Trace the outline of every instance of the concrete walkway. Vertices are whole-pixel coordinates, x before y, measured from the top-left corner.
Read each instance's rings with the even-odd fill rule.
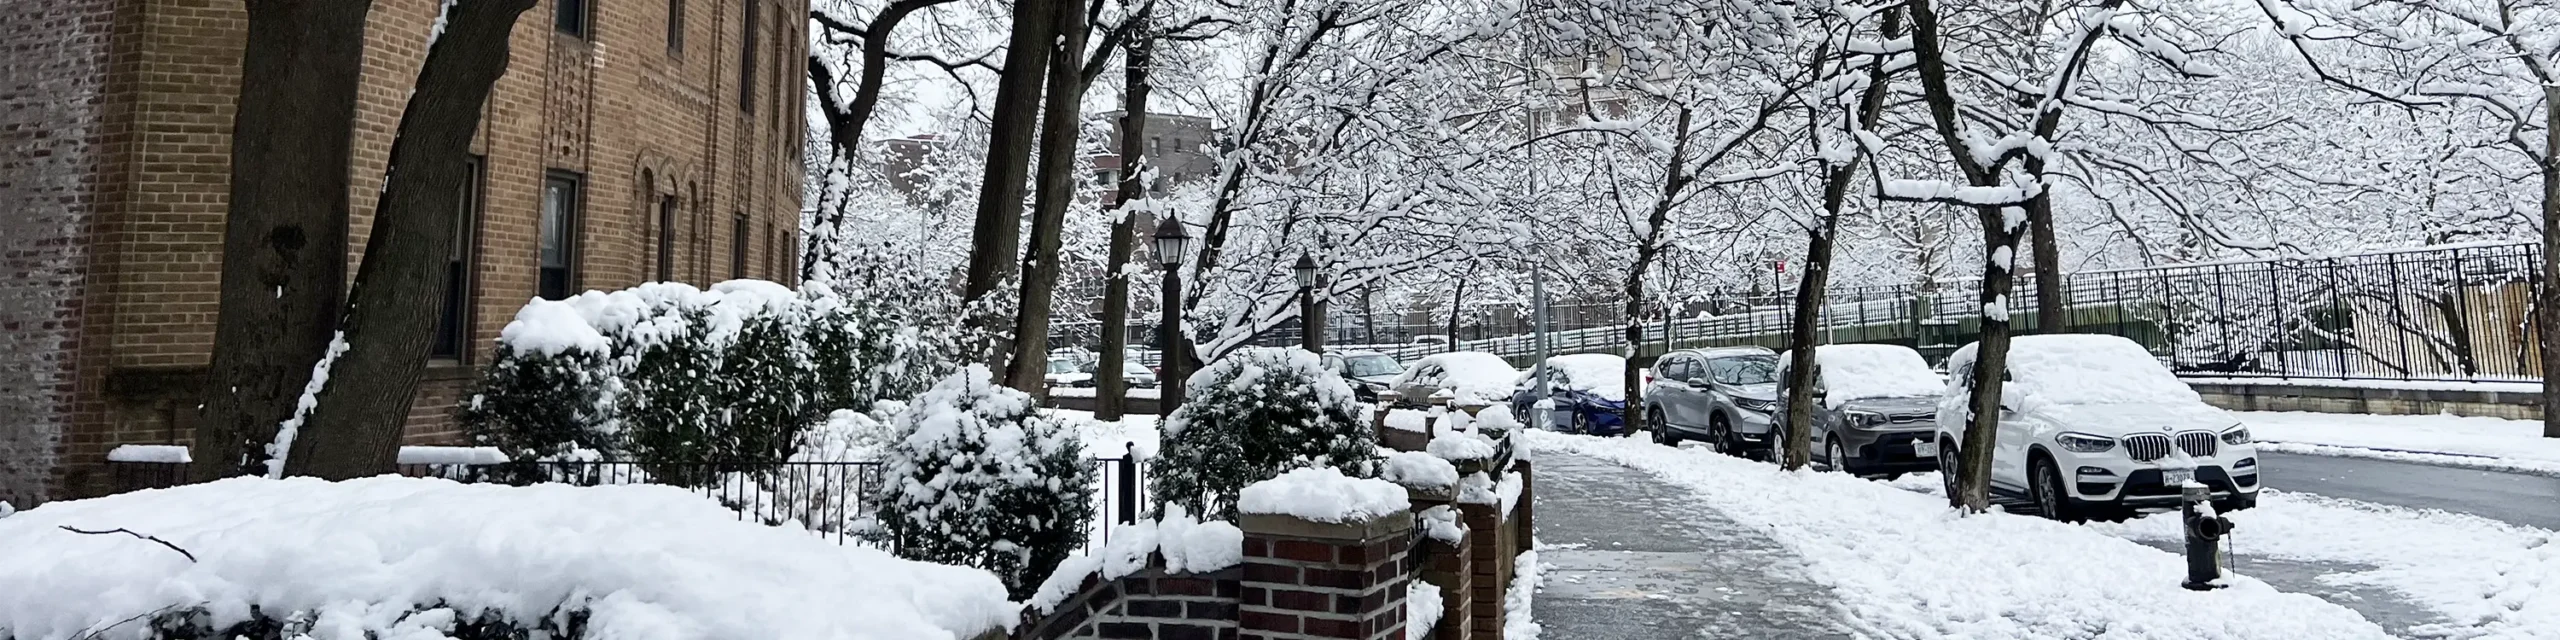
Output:
[[[1801,579],[1798,561],[1760,531],[1749,529],[1699,504],[1683,490],[1665,487],[1645,473],[1591,458],[1542,451],[1537,458],[1537,532],[1545,581],[1534,608],[1544,638],[1591,640],[1678,638],[1747,638],[1775,640],[1853,637],[1837,621],[1836,600],[1827,588]]]

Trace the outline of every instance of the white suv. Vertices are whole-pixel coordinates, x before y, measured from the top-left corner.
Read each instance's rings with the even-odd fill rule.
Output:
[[[2046,517],[2068,520],[2121,517],[2137,510],[2175,508],[2180,503],[2180,486],[2190,477],[2210,487],[2217,511],[2253,508],[2262,481],[2251,435],[2233,414],[2208,405],[2140,345],[2118,336],[2065,335],[2018,336],[2012,340],[1990,481],[1993,494],[2032,500]],[[1950,383],[1939,404],[1937,442],[1921,444],[1914,453],[1937,456],[1950,492],[1954,491],[1957,451],[1965,429],[1977,343],[1960,348],[1947,362]]]

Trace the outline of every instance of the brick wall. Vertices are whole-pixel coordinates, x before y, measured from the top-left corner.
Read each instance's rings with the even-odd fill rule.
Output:
[[[1050,640],[1060,638],[1099,638],[1145,640],[1237,640],[1237,620],[1242,568],[1234,567],[1202,574],[1167,574],[1160,556],[1151,558],[1148,569],[1108,582],[1089,576],[1077,595],[1060,604],[1053,615],[1034,617],[1013,636],[1025,640]]]
[[[1315,523],[1284,516],[1245,514],[1243,520],[1245,552],[1239,626],[1244,640],[1346,639],[1373,640],[1402,638],[1408,580],[1415,570],[1409,554],[1414,523],[1410,513],[1399,511],[1365,523],[1335,524]]]
[[[0,3],[0,417],[0,479],[0,500],[29,505],[46,499],[53,462],[72,416],[76,350],[81,328],[82,273],[89,255],[80,239],[93,219],[104,122],[102,101],[114,2],[108,0]]]

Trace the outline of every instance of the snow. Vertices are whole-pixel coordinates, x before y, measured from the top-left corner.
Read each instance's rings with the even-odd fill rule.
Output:
[[[2262,492],[2258,507],[2225,515],[2236,525],[2231,539],[2240,573],[2246,574],[2248,558],[2261,557],[2362,566],[2319,578],[2323,583],[2383,587],[2443,617],[2444,621],[2408,630],[2417,637],[2532,639],[2560,638],[2560,533],[2459,514],[2403,508],[2270,489]],[[2183,540],[2183,529],[2176,513],[2165,513],[2121,524],[2090,525],[2097,530],[2135,540],[2170,542]]]
[[[1069,556],[1045,581],[1027,604],[1041,613],[1050,613],[1078,591],[1087,576],[1098,576],[1098,580],[1113,580],[1145,570],[1154,555],[1160,554],[1167,574],[1206,573],[1241,564],[1243,557],[1243,532],[1233,524],[1221,521],[1202,522],[1186,513],[1179,504],[1167,504],[1165,517],[1115,527],[1109,543],[1099,548]]]
[[[2353,611],[2309,595],[2282,592],[2247,575],[2231,577],[2228,589],[2195,593],[2179,587],[2184,565],[2181,557],[2080,526],[2002,513],[1959,515],[1940,498],[1836,473],[1796,472],[1720,455],[1702,447],[1670,448],[1634,440],[1526,432],[1526,444],[1539,451],[1571,451],[1629,465],[1689,492],[1694,501],[1752,528],[1785,532],[1772,538],[1804,562],[1804,577],[1831,588],[1843,603],[1836,609],[1853,636],[1892,638],[2036,639],[2081,637],[2228,640],[2271,638],[2387,638],[2385,631]]]
[[[511,458],[495,447],[419,446],[403,446],[398,449],[396,463],[404,465],[479,465],[500,464],[509,462]]]
[[[1944,378],[1931,370],[1923,357],[1914,350],[1896,345],[1872,344],[1818,345],[1814,354],[1825,395],[1825,405],[1836,409],[1853,400],[1872,398],[1938,397],[1946,386]],[[1780,354],[1780,363],[1792,362],[1787,354]]]
[[[183,445],[165,445],[123,444],[108,452],[107,460],[111,462],[136,463],[187,464],[192,462],[189,448]]]
[[[1493,458],[1497,451],[1495,442],[1489,437],[1476,432],[1444,431],[1434,437],[1426,448],[1429,454],[1446,460],[1457,461],[1481,460]]]
[[[1474,417],[1475,423],[1480,431],[1506,431],[1520,428],[1522,425],[1512,413],[1509,404],[1495,404],[1479,411]]]
[[[1515,557],[1513,579],[1504,601],[1505,624],[1502,637],[1506,640],[1537,640],[1542,630],[1541,626],[1534,620],[1533,604],[1536,591],[1543,586],[1543,568],[1539,563],[1537,550],[1533,548],[1522,552]]]
[[[2277,377],[2217,377],[2181,376],[2182,380],[2192,384],[2230,385],[2303,386],[2339,388],[2458,391],[2489,393],[2540,394],[2541,390],[2540,382],[2491,382],[2357,379]]]
[[[2041,402],[2068,405],[2097,404],[2200,404],[2201,398],[2140,345],[2122,337],[2084,334],[2021,335],[2013,338],[2007,361],[2011,380],[2004,385],[2004,392]],[[1950,372],[1972,362],[1979,343],[1966,345],[1948,358]],[[1950,379],[1950,388],[1961,381]]]
[[[2262,450],[2342,456],[2388,458],[2454,466],[2514,470],[2560,475],[2560,438],[2544,438],[2540,421],[2442,415],[2377,415],[2294,412],[2238,412]]]
[[[1421,580],[1413,580],[1409,582],[1408,594],[1405,600],[1406,612],[1405,639],[1410,640],[1424,640],[1432,637],[1432,633],[1444,612],[1442,590],[1437,586]]]
[[[279,478],[283,476],[287,458],[298,435],[298,431],[312,410],[317,408],[319,394],[325,389],[334,361],[345,353],[349,347],[342,329],[333,333],[333,337],[323,356],[314,366],[305,388],[297,401],[293,414],[279,425],[272,442],[266,446],[267,459],[265,463],[268,478]]]
[[[1240,513],[1287,515],[1310,521],[1334,523],[1361,522],[1408,509],[1410,505],[1409,493],[1402,487],[1386,480],[1351,478],[1332,468],[1298,468],[1276,477],[1244,487],[1237,499]]]
[[[529,301],[501,331],[500,340],[515,349],[555,356],[568,352],[602,353],[609,349],[610,341],[583,317],[568,302],[537,299]]]
[[[1417,452],[1397,452],[1385,458],[1380,478],[1403,486],[1417,488],[1444,488],[1455,484],[1458,480],[1457,470],[1449,461],[1433,453]]]
[[[1625,372],[1626,359],[1616,355],[1592,353],[1552,356],[1547,360],[1547,364],[1563,375],[1565,386],[1573,390],[1588,392],[1605,400],[1622,402],[1626,399]]]
[[[1997,322],[2007,322],[2010,316],[2005,294],[1995,296],[1992,301],[1984,303],[1982,310],[1983,317]]]
[[[1424,411],[1412,409],[1390,409],[1383,420],[1385,426],[1396,429],[1415,432],[1428,432],[1432,415]]]
[[[1452,401],[1461,404],[1499,404],[1511,398],[1514,383],[1520,373],[1498,355],[1482,352],[1447,352],[1424,357],[1402,373],[1391,386],[1400,389],[1407,387],[1417,373],[1434,364],[1445,372],[1437,387],[1451,392]]]
[[[1416,515],[1419,524],[1431,538],[1453,545],[1461,543],[1465,540],[1466,527],[1458,517],[1456,510],[1448,505],[1439,505],[1427,509]]]
[[[56,502],[1,520],[0,628],[19,640],[59,640],[165,609],[202,606],[217,627],[242,622],[253,606],[266,613],[348,625],[320,638],[369,637],[355,626],[386,631],[414,607],[442,605],[465,615],[487,610],[524,623],[567,609],[586,611],[588,639],[846,638],[965,638],[1006,626],[1020,615],[995,576],[980,570],[906,561],[874,549],[841,545],[797,529],[741,522],[735,513],[684,488],[649,485],[582,487],[549,484],[521,487],[387,476],[346,481],[242,478],[86,500]],[[194,555],[196,561],[136,536],[72,534],[64,526],[95,530],[121,528],[159,538]],[[140,638],[145,631],[129,624],[103,637]]]
[[[1052,410],[1051,414],[1073,428],[1083,442],[1088,454],[1097,457],[1116,457],[1124,455],[1134,447],[1141,459],[1155,458],[1160,450],[1161,433],[1158,427],[1160,416],[1152,414],[1124,413],[1121,421],[1102,421],[1094,418],[1094,414],[1087,411],[1065,410]]]

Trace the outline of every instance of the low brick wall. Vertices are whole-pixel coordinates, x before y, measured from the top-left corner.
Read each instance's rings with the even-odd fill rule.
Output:
[[[1102,638],[1144,640],[1236,640],[1242,566],[1201,574],[1168,574],[1159,555],[1142,571],[1107,582],[1089,576],[1077,595],[1061,603],[1049,617],[1031,616],[1013,637],[1019,640],[1047,640],[1059,638]]]
[[[2189,382],[2208,404],[2234,411],[2289,411],[2391,415],[2429,415],[2445,413],[2456,415],[2528,420],[2541,420],[2543,413],[2539,393],[2477,390],[2403,389],[2246,382]]]

